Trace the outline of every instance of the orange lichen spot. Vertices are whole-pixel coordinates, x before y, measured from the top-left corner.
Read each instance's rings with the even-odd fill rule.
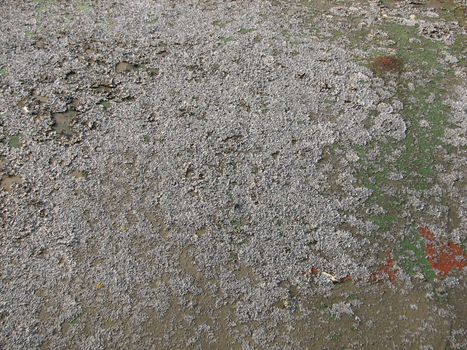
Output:
[[[422,227],[420,230],[420,234],[426,239],[430,241],[435,241],[436,239],[436,238],[432,232],[427,228],[426,227]]]
[[[320,272],[321,271],[317,268],[313,266],[314,267],[312,267],[308,270],[305,271],[304,274],[306,276],[309,278],[313,276],[315,276],[319,274]]]
[[[372,64],[372,68],[378,72],[399,72],[402,70],[403,66],[403,62],[400,58],[393,56],[378,56],[373,59]]]
[[[378,271],[374,273],[370,276],[370,282],[379,282],[388,279],[394,284],[397,280],[397,273],[398,269],[395,267],[396,263],[394,259],[391,251],[389,250],[387,253],[385,264]]]
[[[319,269],[315,267],[312,267],[310,270],[310,274],[314,275],[319,273]]]
[[[467,267],[467,257],[463,249],[458,245],[452,242],[446,243],[439,242],[428,228],[425,227],[420,229],[420,234],[427,240],[426,245],[426,252],[427,258],[432,267],[436,270],[439,277],[448,276],[454,269],[461,270]]]

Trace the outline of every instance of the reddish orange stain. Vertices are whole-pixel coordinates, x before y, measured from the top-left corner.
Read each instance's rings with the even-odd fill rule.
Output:
[[[460,246],[452,242],[446,243],[439,242],[431,231],[428,228],[424,227],[420,229],[420,234],[427,240],[426,245],[426,250],[427,258],[431,265],[437,272],[437,276],[447,276],[455,269],[461,270],[467,267],[467,256]]]
[[[420,234],[425,238],[430,241],[435,241],[436,239],[436,238],[432,232],[427,228],[426,227],[422,227],[420,230]]]
[[[393,56],[379,56],[375,58],[374,57],[372,64],[374,68],[375,69],[379,71],[386,72],[399,72],[402,70],[403,66],[403,62],[400,58]]]
[[[387,253],[387,255],[385,263],[382,268],[381,268],[370,276],[370,282],[379,282],[387,278],[393,283],[395,283],[397,279],[397,270],[395,266],[395,261],[392,255],[392,251],[391,253],[390,249]]]
[[[433,233],[433,232],[426,227],[422,227],[420,230],[420,235],[426,239],[426,254],[428,261],[439,277],[447,276],[455,269],[461,270],[467,267],[467,256],[462,248],[458,245],[452,242],[446,243],[440,242]],[[388,249],[386,256],[386,260],[383,266],[377,271],[372,274],[369,279],[369,282],[380,282],[387,279],[393,283],[397,282],[397,274],[398,270],[395,259],[393,258],[392,251]],[[317,268],[313,267],[305,273],[308,275],[316,275],[321,271]],[[335,283],[340,283],[354,280],[351,275],[347,275]]]
[[[319,273],[319,269],[315,267],[312,267],[310,271],[310,273],[314,275]]]

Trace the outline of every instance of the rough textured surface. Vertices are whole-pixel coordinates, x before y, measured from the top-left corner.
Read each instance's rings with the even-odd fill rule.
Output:
[[[34,1],[2,1],[0,44],[0,211],[0,349],[114,348],[285,349],[362,348],[460,349],[465,347],[465,204],[465,142],[466,122],[464,5],[456,1],[434,1],[420,7],[406,1],[237,1]],[[396,70],[388,57],[398,57]]]

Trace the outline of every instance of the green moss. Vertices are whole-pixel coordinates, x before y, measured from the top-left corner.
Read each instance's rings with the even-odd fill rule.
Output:
[[[340,38],[344,37],[344,33],[342,31],[338,30],[333,30],[332,33],[332,39],[335,40],[342,39]]]
[[[80,11],[87,12],[92,10],[92,8],[91,4],[87,3],[81,3],[77,5],[77,9]]]
[[[437,147],[443,146],[442,138],[448,123],[449,108],[443,103],[443,96],[447,95],[441,85],[442,77],[437,77],[432,82],[416,87],[415,91],[411,92],[404,89],[400,89],[399,96],[407,106],[403,112],[404,118],[411,123],[405,142],[405,151],[395,165],[404,175],[408,177],[408,182],[417,187],[422,188],[430,188],[434,183],[436,176],[433,165],[440,161],[436,159],[436,151]],[[416,103],[411,103],[403,96],[411,96],[415,99]],[[427,127],[420,127],[420,121],[422,119],[429,123]],[[433,101],[427,101],[430,96],[434,96]]]
[[[369,33],[369,29],[364,29],[357,31],[353,31],[346,33],[345,37],[343,37],[347,40],[350,47],[355,49],[357,48],[361,49],[365,49],[368,44],[367,38]]]
[[[388,37],[396,43],[395,48],[397,49],[398,55],[402,59],[410,66],[413,68],[417,68],[421,64],[423,64],[423,69],[438,68],[440,67],[439,58],[439,51],[444,45],[440,42],[434,41],[423,37],[419,35],[419,28],[415,26],[406,26],[398,24],[387,24],[382,26],[382,30],[388,33]],[[412,38],[416,38],[418,40],[410,42]]]
[[[393,252],[398,264],[408,275],[413,276],[418,272],[422,273],[426,280],[432,282],[436,276],[426,256],[426,245],[424,239],[420,236],[414,227],[413,234],[409,237],[404,239],[400,244],[398,248]]]
[[[55,3],[55,0],[33,0],[33,3],[35,3],[42,6],[44,5],[53,4]]]
[[[466,18],[465,14],[466,10],[466,5],[457,4],[456,5],[456,2],[449,3],[449,2],[445,4],[444,3],[445,9],[442,14],[442,18],[448,21],[451,21],[458,22],[459,25],[465,27],[466,25]]]
[[[398,217],[393,215],[382,215],[378,216],[372,216],[371,219],[376,225],[378,225],[381,230],[386,231],[387,231],[393,227],[398,221]]]
[[[20,134],[16,134],[16,135],[11,136],[8,141],[8,145],[12,148],[21,148],[22,144],[21,136]]]
[[[242,219],[236,219],[231,221],[231,225],[235,228],[236,231],[241,231],[244,225],[244,223]]]
[[[39,12],[43,13],[43,12],[47,10],[48,7],[55,4],[56,2],[56,0],[33,0],[33,2],[37,4]]]
[[[342,340],[342,334],[337,332],[336,332],[331,335],[330,339],[335,342],[338,342]]]
[[[372,195],[368,204],[377,204],[384,208],[388,215],[371,217],[383,232],[390,230],[400,219],[392,214],[397,212],[397,207],[405,202],[405,198],[398,198],[399,189],[412,189],[421,191],[431,189],[438,182],[435,165],[443,161],[437,156],[437,149],[445,146],[442,140],[445,130],[448,126],[449,108],[444,102],[448,93],[446,88],[453,76],[452,70],[447,66],[442,64],[442,52],[447,51],[454,55],[461,53],[462,41],[459,37],[451,48],[441,42],[430,40],[420,36],[418,27],[409,27],[397,24],[385,24],[377,27],[388,34],[388,39],[394,40],[397,51],[397,57],[403,61],[403,70],[413,72],[419,76],[420,83],[392,74],[386,77],[383,71],[380,75],[385,79],[398,79],[396,97],[405,105],[401,113],[407,125],[406,137],[401,143],[394,140],[379,140],[364,147],[357,147],[356,151],[360,159],[360,169],[356,175],[359,182],[367,188],[372,190]],[[352,37],[361,50],[366,44],[359,32]],[[395,183],[390,181],[389,173],[402,173],[403,178]],[[384,54],[385,50],[377,50],[372,52],[372,58]],[[368,155],[376,152],[378,156],[374,159],[370,160]],[[422,119],[426,122],[424,127],[420,123]],[[393,191],[383,191],[387,186]],[[409,83],[414,83],[410,90]],[[389,196],[386,192],[393,193]]]
[[[241,34],[245,34],[255,31],[254,29],[246,28],[241,28],[238,32]]]
[[[229,42],[234,41],[235,39],[231,37],[222,37],[220,38],[223,43],[225,44]]]
[[[457,56],[460,61],[461,62],[465,62],[466,58],[463,54],[465,47],[466,35],[460,34],[458,34],[453,44],[449,50],[452,55]]]
[[[225,28],[227,26],[228,22],[226,21],[219,20],[215,20],[213,23],[213,25],[218,27],[221,28]]]

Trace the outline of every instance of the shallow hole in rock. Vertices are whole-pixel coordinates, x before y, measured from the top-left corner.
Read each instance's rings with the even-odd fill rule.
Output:
[[[7,176],[2,179],[0,187],[4,189],[5,191],[9,192],[11,191],[14,184],[18,184],[19,185],[23,183],[23,181],[22,177],[18,176]]]
[[[74,170],[70,172],[70,176],[71,176],[77,179],[86,179],[86,172],[78,170]]]
[[[75,79],[75,78],[77,75],[78,74],[74,71],[70,71],[65,74],[65,79],[67,80],[71,80]]]
[[[55,113],[52,115],[54,122],[53,126],[53,130],[58,134],[68,136],[72,136],[73,132],[71,125],[74,119],[77,114],[77,112],[73,110],[68,110],[68,111],[60,113]]]
[[[41,39],[37,40],[34,44],[34,46],[38,49],[44,49],[46,45],[46,44],[45,40]]]
[[[97,92],[102,93],[108,93],[112,92],[113,88],[113,85],[109,84],[99,84],[92,86],[92,89]]]
[[[117,73],[127,72],[132,71],[136,69],[136,66],[133,64],[126,61],[121,61],[123,62],[119,62],[116,66],[115,69]]]
[[[49,101],[49,97],[44,95],[40,95],[35,89],[33,92],[33,97],[42,104],[45,103],[47,103]]]
[[[158,76],[160,72],[160,69],[158,68],[148,68],[147,70],[150,76]]]
[[[125,96],[127,97],[123,97],[121,100],[121,102],[131,102],[135,101],[136,98],[133,96]]]
[[[199,238],[200,237],[206,234],[207,228],[204,226],[196,230],[196,234]]]

